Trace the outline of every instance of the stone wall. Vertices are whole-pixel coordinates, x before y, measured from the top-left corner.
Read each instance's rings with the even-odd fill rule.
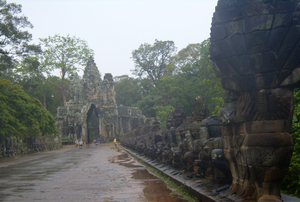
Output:
[[[11,157],[17,156],[20,155],[24,155],[37,152],[48,151],[58,149],[62,147],[61,137],[54,135],[47,135],[47,136],[34,139],[30,138],[22,140],[14,137],[6,138],[5,142],[4,143],[0,143],[1,152],[0,153],[0,158]]]

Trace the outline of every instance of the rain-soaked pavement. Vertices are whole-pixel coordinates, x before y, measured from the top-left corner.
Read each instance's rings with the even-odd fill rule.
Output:
[[[130,202],[149,201],[178,202],[187,201],[180,198],[170,196],[171,191],[164,182],[148,172],[144,166],[136,162],[124,152],[118,152],[112,146],[101,144],[100,146],[92,145],[84,145],[82,149],[76,148],[74,146],[61,150],[34,154],[20,159],[5,161],[0,161],[0,201],[90,201],[113,202],[121,202],[126,201]]]

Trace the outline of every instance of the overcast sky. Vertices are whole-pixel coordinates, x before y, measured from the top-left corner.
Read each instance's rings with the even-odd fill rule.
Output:
[[[162,40],[173,40],[178,51],[192,43],[199,43],[210,37],[210,29],[213,13],[217,4],[217,0],[7,0],[7,3],[16,3],[22,5],[22,14],[28,17],[29,21],[33,24],[34,28],[30,32],[33,36],[33,43],[39,43],[38,39],[57,34],[65,36],[68,34],[78,37],[83,40],[87,41],[89,47],[95,51],[95,62],[102,76],[106,73],[112,73],[113,76],[119,76],[125,74],[132,76],[130,69],[134,69],[134,64],[131,58],[131,52],[144,43],[154,44],[155,39]]]

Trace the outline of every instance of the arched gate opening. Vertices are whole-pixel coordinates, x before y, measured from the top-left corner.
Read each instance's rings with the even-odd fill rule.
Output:
[[[90,110],[88,111],[87,118],[87,142],[88,144],[92,143],[94,139],[98,139],[99,135],[99,119],[97,110],[95,106],[95,105],[92,104]]]

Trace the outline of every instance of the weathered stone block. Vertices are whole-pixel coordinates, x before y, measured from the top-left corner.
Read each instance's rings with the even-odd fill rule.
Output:
[[[298,25],[291,27],[289,30],[289,31],[286,36],[281,48],[284,49],[290,48],[295,46],[298,42],[300,38],[300,25]]]
[[[219,60],[225,58],[225,57],[222,52],[221,50],[217,45],[215,41],[211,41],[210,50],[213,54],[213,56],[212,56],[215,60]]]
[[[255,79],[253,75],[247,76],[249,75],[244,75],[246,76],[241,76],[241,82],[239,84],[240,88],[246,91],[249,91],[251,89],[255,89],[256,85]]]
[[[212,24],[216,25],[222,23],[222,21],[220,17],[218,12],[214,12],[213,16],[212,20],[213,18],[212,23]]]
[[[233,136],[233,140],[234,146],[236,146],[238,149],[241,145],[242,146],[244,140],[246,136],[245,134],[241,134]]]
[[[267,30],[271,29],[273,21],[273,15],[259,15],[257,16],[256,16],[245,18],[244,27],[244,32],[247,33],[257,31]]]
[[[285,79],[282,75],[282,80],[280,80],[280,86],[287,86],[295,84],[299,82],[300,80],[300,68],[297,68],[292,71],[294,72],[288,71],[285,73],[288,75]]]
[[[239,20],[237,21],[231,21],[225,24],[226,30],[228,34],[227,36],[230,37],[237,34],[243,34],[244,32],[244,20]]]
[[[231,148],[230,145],[230,136],[223,136],[223,146],[224,150],[227,150]]]
[[[219,26],[215,26],[210,29],[215,29],[212,31],[213,33],[211,36],[211,40],[214,41],[222,39],[226,37],[226,31],[224,25],[217,25]]]
[[[241,69],[241,71],[243,75],[250,74],[256,74],[261,72],[262,71],[263,63],[264,53],[257,53],[249,55],[249,57],[243,57],[247,60],[243,60],[243,69]]]
[[[288,132],[289,129],[288,128],[287,120],[267,120],[263,121],[256,121],[246,122],[242,125],[244,125],[245,132],[248,134],[263,133],[267,133],[284,132]]]
[[[268,14],[273,13],[272,10],[272,9],[269,5],[262,3],[250,3],[252,4],[247,4],[243,9],[243,10],[247,16],[252,17],[250,16],[264,15]]]
[[[224,73],[222,73],[222,72],[216,64],[216,63],[213,62],[213,64],[212,68],[214,72],[217,77],[224,77]]]
[[[298,81],[297,77],[298,79],[299,77],[297,76],[298,72],[297,67],[295,70],[295,76],[294,74],[293,76],[294,72],[293,74],[292,70],[282,70],[278,76],[278,83],[280,86],[291,85],[296,84]],[[292,82],[296,81],[296,83],[289,83],[291,81]],[[289,81],[289,82],[285,83],[284,81],[286,81],[284,80]]]
[[[282,49],[282,46],[277,55],[276,67],[274,68],[278,69],[282,69],[288,59],[288,58],[291,54],[293,50],[293,48],[288,48]]]
[[[226,60],[220,60],[216,61],[216,64],[220,71],[222,72],[226,72],[228,76],[236,76],[238,75],[236,71],[232,68],[232,65],[228,62],[234,59],[228,60],[224,59]]]
[[[234,6],[231,6],[224,9],[218,11],[219,13],[220,18],[223,22],[234,21],[241,19],[243,16],[242,10],[238,7]]]
[[[262,89],[275,88],[278,86],[278,82],[277,77],[278,79],[278,73],[274,72],[276,73],[268,73],[252,75],[243,76],[242,79],[243,83],[241,84],[243,90],[248,91],[251,89]]]
[[[287,1],[277,1],[273,3],[270,3],[270,7],[274,10],[271,12],[282,13],[290,13],[294,11],[295,11],[295,7],[294,4]]]
[[[245,35],[246,45],[247,49],[249,53],[256,53],[265,51],[267,46],[268,37],[269,33],[268,31],[254,31],[256,32],[252,32]]]
[[[261,55],[263,55],[262,64],[261,68],[257,71],[255,72],[259,73],[263,73],[274,72],[281,70],[280,69],[276,69],[277,55],[274,51],[267,51],[269,52],[265,52]]]
[[[268,38],[267,49],[269,50],[273,50],[277,54],[281,46],[283,40],[289,29],[288,27],[278,27],[278,28],[271,30]],[[277,57],[276,61],[278,59]]]
[[[285,27],[290,26],[292,22],[292,17],[294,16],[290,13],[279,13],[275,15],[275,17],[272,27],[272,29],[274,29],[278,27],[284,26]]]
[[[243,124],[234,124],[234,129],[235,131],[233,132],[237,135],[244,134],[245,133],[244,126]]]
[[[222,135],[225,136],[229,136],[233,135],[233,132],[231,127],[229,126],[221,126]]]
[[[272,147],[276,147],[293,146],[293,142],[291,136],[287,133],[264,133],[260,134],[247,134],[244,141],[244,145],[247,146],[253,146]]]
[[[288,69],[292,70],[300,64],[300,57],[296,57],[299,56],[300,52],[300,46],[299,48],[300,43],[298,41],[298,46],[293,49],[293,51],[284,65],[283,69]]]
[[[247,49],[245,41],[244,35],[235,35],[231,37],[231,42],[236,52],[242,55],[247,53]]]
[[[241,92],[240,79],[241,78],[236,77],[233,77],[229,78],[222,78],[222,87],[225,89],[239,92],[240,90]]]
[[[284,132],[288,132],[287,124],[287,120],[266,120],[264,121],[253,121],[244,123],[245,132],[248,134],[261,133],[267,133]]]
[[[231,43],[231,40],[229,39],[222,39],[224,40],[215,41],[215,43],[219,48],[223,54],[225,58],[232,57],[232,56],[236,55],[236,53]]]
[[[272,147],[257,148],[259,147],[257,146],[253,147],[249,147],[245,146],[247,147],[243,147],[244,152],[247,159],[247,162],[249,166],[256,167],[269,167],[278,165],[278,159],[274,148]],[[247,141],[247,137],[246,136],[245,142]]]
[[[235,57],[228,58],[221,61],[219,62],[225,66],[223,68],[226,68],[226,63],[230,68],[230,72],[228,73],[232,72],[233,69],[235,73],[236,74],[228,74],[226,75],[230,77],[234,76],[238,76],[242,74],[241,71],[241,69],[244,69],[241,59],[241,57],[237,56],[233,56]],[[227,73],[226,70],[227,69],[223,69],[223,71]],[[243,56],[242,57],[243,59]]]
[[[221,0],[223,1],[218,1],[218,6],[217,4],[216,11],[217,11],[225,9],[229,7],[234,7],[236,8],[244,6],[247,4],[247,1],[239,1],[225,0]]]
[[[265,174],[263,179],[265,179],[262,181],[266,182],[270,182],[279,181],[284,178],[284,177],[286,174],[288,170],[288,168],[283,169],[281,168],[276,167],[278,166],[274,166],[270,168],[268,168],[265,172]]]
[[[289,167],[291,158],[293,153],[294,147],[292,146],[288,146],[286,147],[280,147],[276,148],[276,154],[279,160],[280,164],[278,165],[280,169],[281,168],[287,168]]]

